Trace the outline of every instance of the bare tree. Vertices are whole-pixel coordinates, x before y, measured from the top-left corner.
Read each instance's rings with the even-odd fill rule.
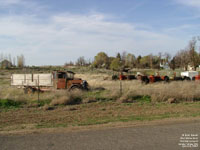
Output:
[[[149,65],[152,70],[153,67],[153,55],[151,53],[148,58],[149,58]]]
[[[164,55],[164,57],[165,63],[169,63],[169,62],[171,59],[171,55],[170,54],[166,52]]]
[[[195,71],[197,66],[198,66],[199,62],[199,55],[196,51],[196,47],[197,39],[194,37],[189,43],[188,49],[189,57],[191,63],[194,67]]]
[[[121,55],[122,66],[123,65],[125,65],[127,54],[126,50],[125,52],[124,50]]]
[[[179,51],[178,51],[176,55],[173,59],[174,62],[173,63],[175,64],[175,68],[184,68],[184,70],[188,70],[188,66],[190,62],[189,52],[186,50],[181,50]]]
[[[85,66],[87,63],[84,57],[82,56],[78,58],[76,64],[78,66]]]
[[[13,64],[12,62],[13,66],[16,66],[16,59],[17,58],[13,57]]]
[[[71,60],[70,62],[66,62],[64,65],[65,67],[68,66],[74,66],[74,64]]]
[[[8,56],[8,60],[11,64],[12,62],[12,58],[10,53]]]
[[[21,56],[17,56],[17,65],[19,68],[23,68],[25,65],[25,59],[23,55],[19,55]]]

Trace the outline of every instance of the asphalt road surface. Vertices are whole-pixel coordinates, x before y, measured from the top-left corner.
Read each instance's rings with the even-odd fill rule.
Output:
[[[200,149],[200,147],[194,148],[183,148],[179,145],[182,134],[186,134],[188,136],[192,136],[196,135],[200,136],[200,121],[194,121],[190,123],[180,123],[164,125],[149,125],[132,127],[107,129],[93,130],[82,131],[76,132],[48,133],[17,135],[0,135],[0,150],[174,150],[189,149],[191,150],[196,149]]]

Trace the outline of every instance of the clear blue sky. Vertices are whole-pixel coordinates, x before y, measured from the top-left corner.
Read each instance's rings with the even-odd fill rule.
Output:
[[[115,56],[117,52],[127,51],[136,55],[158,54],[158,52],[167,52],[174,54],[179,50],[186,47],[190,39],[194,36],[199,36],[200,18],[200,0],[0,0],[0,53],[9,54],[13,56],[24,54],[26,60],[26,64],[31,65],[61,65],[68,61],[75,61],[78,57],[83,56],[87,59],[92,59],[98,52],[103,51],[107,53],[111,56]]]

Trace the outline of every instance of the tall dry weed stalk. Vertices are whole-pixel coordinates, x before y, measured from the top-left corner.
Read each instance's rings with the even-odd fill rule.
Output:
[[[56,93],[56,97],[51,101],[50,105],[54,105],[52,106],[59,105],[69,105],[80,104],[82,101],[83,94],[82,91],[78,90],[73,91],[69,92],[64,91]]]

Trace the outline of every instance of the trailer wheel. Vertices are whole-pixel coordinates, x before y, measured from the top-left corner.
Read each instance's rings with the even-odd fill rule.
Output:
[[[25,87],[24,90],[24,94],[28,94],[28,87]]]
[[[185,80],[189,81],[192,80],[188,77],[186,77]]]

